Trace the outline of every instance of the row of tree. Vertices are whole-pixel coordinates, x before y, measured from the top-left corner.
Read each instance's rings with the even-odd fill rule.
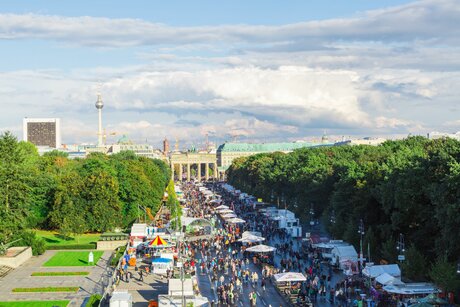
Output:
[[[68,159],[65,153],[55,151],[39,156],[36,148],[32,143],[20,142],[8,132],[0,136],[0,242],[9,241],[18,233],[27,228],[57,229],[64,235],[69,235],[87,232],[101,232],[129,226],[139,215],[139,205],[157,211],[170,177],[170,170],[163,161],[135,156],[134,152],[123,152],[109,156],[97,153],[91,154],[85,159]]]
[[[431,140],[421,137],[412,137],[399,141],[388,141],[380,146],[345,146],[306,148],[287,154],[280,153],[262,154],[236,159],[227,172],[229,183],[242,190],[276,203],[279,199],[305,221],[310,219],[309,214],[311,207],[317,218],[321,218],[333,237],[346,240],[359,247],[358,227],[361,219],[365,227],[364,247],[366,252],[369,245],[371,259],[377,263],[381,258],[393,263],[397,261],[397,242],[401,233],[405,239],[407,261],[402,266],[406,277],[417,280],[423,280],[429,277],[428,269],[430,262],[438,267],[454,266],[460,256],[460,142],[452,139]],[[459,287],[454,267],[449,274],[452,279],[457,281],[443,287]]]

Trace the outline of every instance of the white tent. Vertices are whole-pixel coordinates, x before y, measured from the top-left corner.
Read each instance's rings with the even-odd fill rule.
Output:
[[[225,205],[221,205],[215,208],[218,210],[220,210],[223,209],[221,210],[228,209],[229,209],[229,207]]]
[[[387,273],[384,273],[375,278],[375,281],[385,286],[388,285],[404,285],[404,283],[399,279],[394,277]]]
[[[358,254],[353,246],[337,246],[332,249],[331,254],[332,263],[337,265],[341,262],[345,260],[349,260],[355,262],[356,262],[358,258]]]
[[[168,284],[168,295],[173,296],[181,296],[182,294],[182,281],[179,279],[169,279]],[[187,296],[194,296],[192,280],[190,279],[184,279],[183,288],[184,286],[184,295]]]
[[[237,215],[233,213],[228,213],[221,216],[225,219],[232,219],[237,217]]]
[[[293,272],[284,272],[286,273],[281,273],[273,275],[274,278],[276,282],[291,282],[306,281],[306,277],[301,273]]]
[[[110,300],[110,307],[128,306],[132,306],[133,299],[131,294],[126,290],[117,290],[119,291],[114,291]]]
[[[394,277],[400,277],[401,275],[401,271],[398,265],[396,264],[391,264],[389,265],[378,265],[366,266],[363,270],[362,272],[366,277],[375,278],[385,273],[386,273]]]
[[[234,213],[232,210],[228,209],[220,209],[222,210],[218,210],[219,214]]]
[[[219,204],[223,201],[219,199],[213,199],[215,200],[211,200],[210,203],[217,204]]]
[[[255,236],[261,237],[262,236],[261,232],[251,231],[246,231],[242,233],[242,238],[246,238],[245,237],[250,235]]]
[[[238,240],[239,242],[250,243],[260,242],[265,240],[265,238],[263,237],[251,235],[248,235]]]
[[[272,252],[276,250],[276,248],[274,247],[269,246],[261,244],[246,249],[246,251],[251,252],[259,252],[257,253]]]
[[[199,219],[197,218],[181,216],[181,223],[183,226],[187,226],[197,220]]]
[[[436,293],[440,293],[440,291],[435,285],[428,283],[409,283],[411,284],[397,285],[388,285],[383,287],[383,291],[384,290],[389,293],[409,295],[416,295]]]
[[[226,221],[233,224],[236,224],[245,223],[246,221],[242,219],[235,217],[236,218],[232,218],[228,220]]]

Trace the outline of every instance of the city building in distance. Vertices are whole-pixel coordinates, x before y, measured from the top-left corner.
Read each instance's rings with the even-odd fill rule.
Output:
[[[337,142],[334,144],[335,146],[350,145],[366,145],[377,146],[385,142],[387,140],[383,138],[364,137],[366,138],[358,139],[350,139],[344,140]]]
[[[104,145],[107,149],[107,154],[114,154],[118,153],[122,151],[132,151],[138,156],[155,159],[163,159],[164,157],[163,153],[159,149],[155,149],[152,145],[146,144],[137,144],[132,141],[124,134],[117,142],[116,144],[108,145]]]
[[[427,134],[428,139],[451,138],[460,141],[460,132],[453,133],[437,132],[431,132]]]
[[[37,146],[40,151],[46,151],[52,149],[57,149],[61,148],[61,143],[60,118],[27,118],[27,117],[23,119],[23,140],[30,142]]]

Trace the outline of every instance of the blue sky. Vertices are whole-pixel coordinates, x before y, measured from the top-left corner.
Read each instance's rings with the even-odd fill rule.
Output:
[[[2,11],[6,13],[15,13],[19,14],[30,13],[71,16],[87,16],[117,18],[138,18],[155,22],[178,26],[215,25],[240,23],[247,24],[263,24],[278,25],[313,20],[318,20],[341,17],[348,17],[363,11],[407,3],[411,1],[393,0],[378,1],[360,0],[345,1],[337,0],[294,0],[284,1],[256,0],[214,1],[210,0],[204,1],[169,1],[147,0],[134,2],[102,0],[102,1],[14,1],[2,3]]]
[[[96,116],[94,105],[99,84],[105,102],[104,125],[108,131],[123,133],[138,141],[147,139],[158,145],[163,137],[178,138],[189,144],[203,142],[205,133],[211,133],[216,140],[222,141],[237,135],[249,141],[291,140],[319,138],[324,130],[334,137],[368,135],[398,137],[410,134],[425,134],[431,131],[460,131],[457,83],[460,78],[460,2],[453,0],[390,1],[257,1],[136,1],[134,6],[124,1],[24,1],[3,3],[0,13],[0,71],[0,104],[5,111],[0,115],[0,131],[11,130],[20,136],[22,117],[62,117],[64,143],[95,141]]]

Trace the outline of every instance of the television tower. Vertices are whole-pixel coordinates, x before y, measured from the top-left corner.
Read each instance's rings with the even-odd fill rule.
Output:
[[[103,103],[100,92],[99,94],[98,92],[97,100],[95,104],[95,105],[98,110],[98,141],[97,145],[98,147],[102,147],[104,145],[103,142],[102,120],[102,113]]]

